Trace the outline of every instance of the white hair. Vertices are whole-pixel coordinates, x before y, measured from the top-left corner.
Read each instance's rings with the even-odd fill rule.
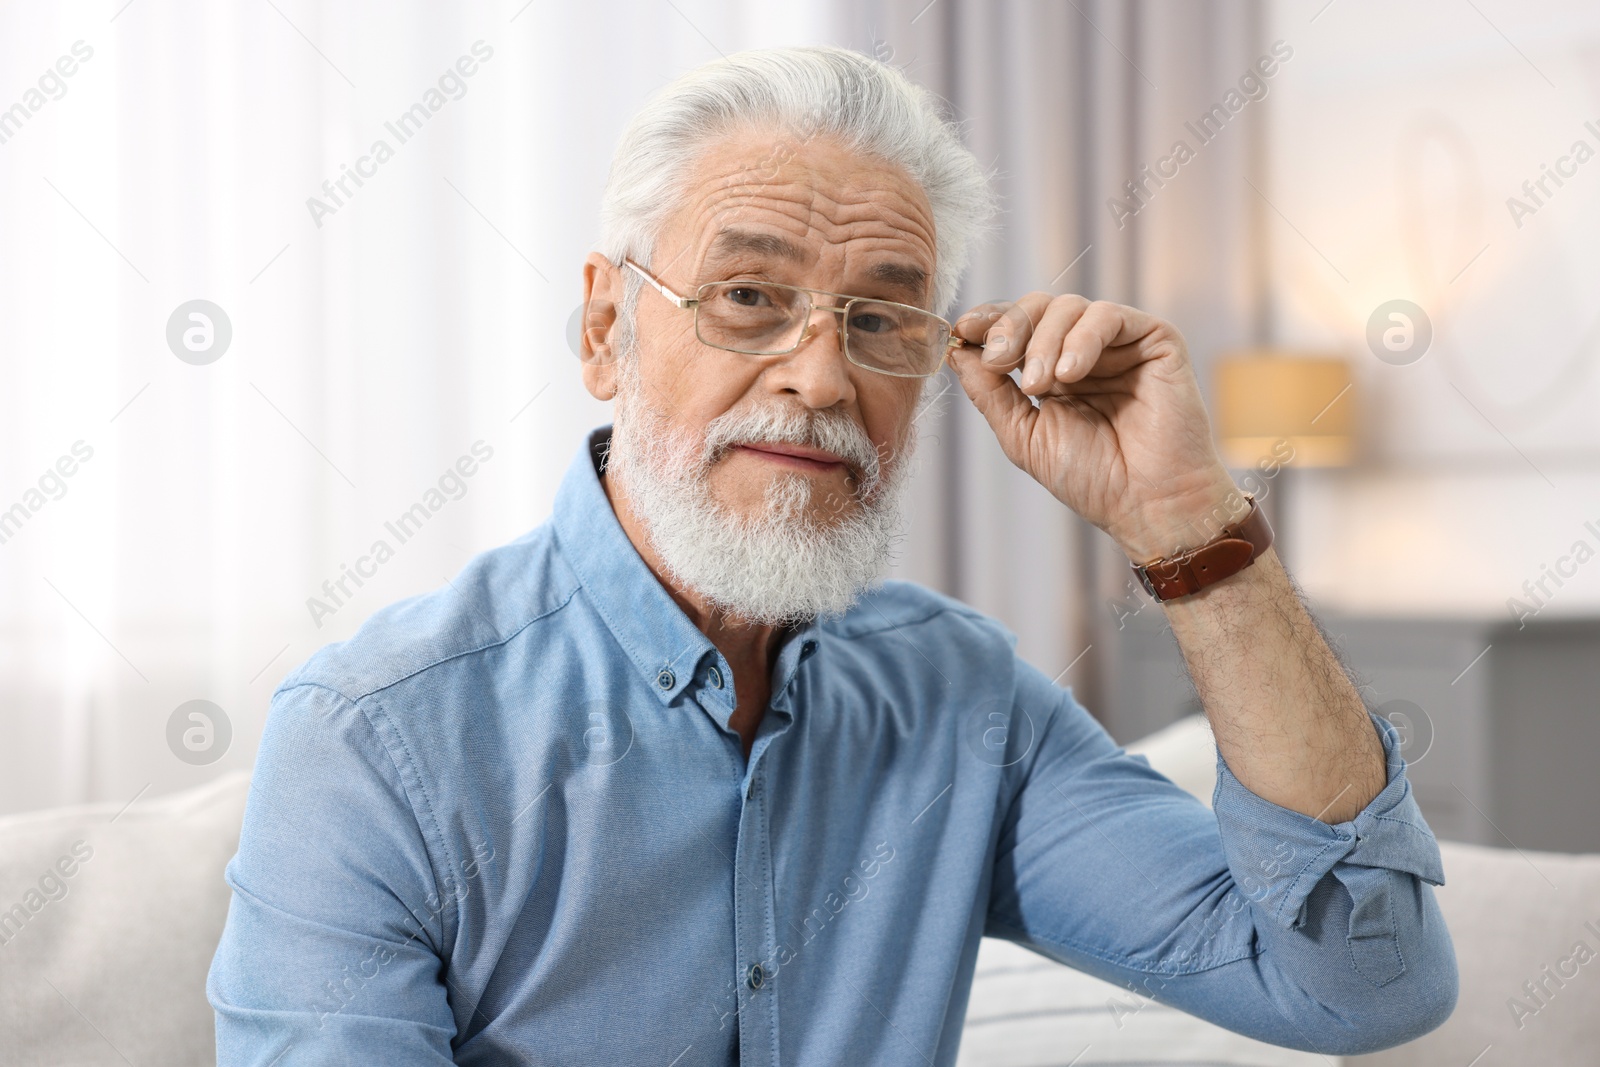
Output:
[[[602,201],[599,251],[620,266],[625,256],[649,264],[663,223],[680,202],[685,180],[706,145],[723,136],[755,126],[787,133],[801,143],[818,136],[835,136],[849,149],[899,166],[920,186],[931,207],[935,231],[935,261],[931,309],[942,316],[952,304],[973,243],[995,211],[996,199],[978,159],[962,144],[958,125],[945,119],[936,96],[892,66],[857,52],[828,45],[743,51],[696,68],[662,89],[629,123],[617,144]],[[630,270],[625,293],[637,297],[638,278]]]

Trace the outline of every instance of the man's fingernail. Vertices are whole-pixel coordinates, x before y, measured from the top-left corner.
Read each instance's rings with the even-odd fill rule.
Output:
[[[1024,387],[1031,387],[1036,384],[1041,375],[1041,368],[1038,360],[1031,360],[1026,363],[1021,382]]]

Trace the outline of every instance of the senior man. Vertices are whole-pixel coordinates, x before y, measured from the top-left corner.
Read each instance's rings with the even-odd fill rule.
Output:
[[[925,92],[882,63],[835,48],[746,52],[697,70],[661,92],[622,136],[604,197],[602,249],[585,262],[584,384],[617,410],[576,452],[547,524],[475,558],[448,588],[389,607],[297,669],[274,694],[237,855],[226,872],[235,895],[209,980],[221,1064],[951,1064],[956,1055],[980,937],[998,936],[1259,1039],[1330,1054],[1367,1051],[1416,1037],[1447,1017],[1457,995],[1453,950],[1429,884],[1443,883],[1437,847],[1412,797],[1396,742],[1347,681],[1270,548],[1270,532],[1218,460],[1182,337],[1171,325],[1130,307],[1038,292],[942,320],[990,196],[982,171]],[[1073,697],[1014,654],[1015,636],[982,614],[912,583],[878,581],[899,529],[919,404],[946,359],[1011,460],[1118,542],[1164,605],[1219,743],[1214,813],[1115,744]]]

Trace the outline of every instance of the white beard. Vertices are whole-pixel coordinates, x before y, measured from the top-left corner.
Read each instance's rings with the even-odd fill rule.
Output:
[[[616,415],[605,466],[606,474],[623,490],[670,579],[724,613],[754,624],[780,626],[844,612],[877,583],[901,537],[902,504],[918,436],[913,423],[901,450],[883,463],[867,435],[848,415],[836,409],[808,411],[798,406],[729,411],[708,423],[702,440],[678,429],[643,399],[634,357],[624,357],[620,366]],[[761,442],[809,446],[840,455],[857,474],[835,514],[827,507],[814,519],[809,510],[817,490],[812,478],[797,470],[778,470],[766,488],[762,511],[745,518],[716,501],[709,479],[710,468],[735,444]]]

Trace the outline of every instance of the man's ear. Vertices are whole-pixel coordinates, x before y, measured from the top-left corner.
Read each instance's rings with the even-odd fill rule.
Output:
[[[584,299],[580,337],[580,356],[583,366],[582,374],[584,383],[589,392],[599,400],[612,400],[616,394],[616,333],[618,325],[618,303],[621,299],[622,287],[619,268],[598,252],[591,252],[585,260],[582,272]]]

